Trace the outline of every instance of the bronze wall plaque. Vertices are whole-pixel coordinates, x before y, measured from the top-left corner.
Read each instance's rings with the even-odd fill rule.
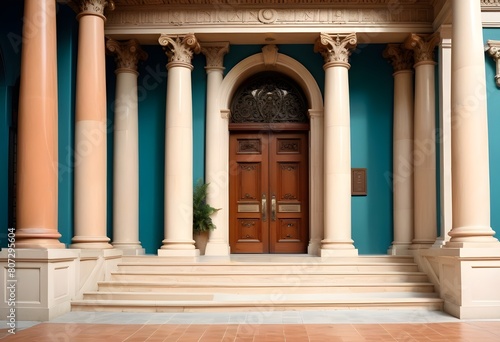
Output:
[[[351,192],[352,196],[366,196],[367,194],[367,183],[366,168],[352,168],[351,171]]]

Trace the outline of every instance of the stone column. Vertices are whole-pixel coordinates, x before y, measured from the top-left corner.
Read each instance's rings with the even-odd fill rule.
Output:
[[[130,40],[126,42],[120,42],[109,39],[106,43],[107,50],[114,55],[117,66],[115,71],[116,79],[115,113],[114,126],[114,141],[113,204],[113,247],[123,250],[126,255],[144,254],[144,250],[139,241],[139,175],[138,152],[138,128],[137,65],[139,60],[144,60],[148,57],[136,40]]]
[[[355,32],[347,35],[321,33],[315,45],[315,51],[321,53],[325,61],[324,67],[325,73],[324,106],[324,234],[321,247],[321,257],[336,256],[356,256],[358,251],[354,247],[351,237],[351,176],[350,153],[350,120],[348,70],[350,66],[348,60],[351,50],[357,45],[357,38]]]
[[[228,156],[219,154],[219,145],[228,145],[225,141],[227,126],[222,119],[218,104],[219,89],[223,79],[223,60],[224,56],[229,50],[229,42],[218,42],[214,43],[202,43],[201,52],[206,56],[207,88],[206,136],[206,164],[205,168],[206,180],[209,184],[208,188],[207,203],[216,208],[228,208],[228,171],[225,167],[226,164],[224,159]],[[218,211],[213,215],[212,220],[217,228],[209,233],[209,240],[206,246],[205,255],[229,255],[229,245],[228,240],[229,228],[227,224],[227,212]]]
[[[393,199],[394,240],[387,254],[396,255],[410,255],[409,248],[412,244],[413,234],[413,120],[414,103],[413,98],[413,52],[398,44],[389,44],[383,53],[384,57],[391,60],[394,68],[394,103],[393,126]]]
[[[168,59],[167,68],[168,72],[166,108],[165,177],[165,236],[162,247],[157,254],[161,256],[199,256],[199,250],[195,249],[193,237],[193,154],[192,131],[192,103],[191,72],[193,68],[191,61],[193,53],[199,53],[201,49],[196,37],[191,33],[184,36],[162,34],[159,39],[160,45],[164,46]]]
[[[452,29],[452,38],[453,46],[452,50],[451,89],[452,169],[453,227],[449,234],[451,238],[444,247],[499,247],[498,239],[492,237],[495,233],[490,226],[490,198],[487,109],[486,94],[484,49],[482,32],[480,2],[473,0],[455,0],[452,7],[454,22]]]
[[[310,217],[310,239],[308,247],[308,254],[317,256],[321,254],[321,242],[323,239],[324,235],[324,191],[323,187],[324,173],[324,137],[323,139],[324,128],[323,119],[324,121],[323,111],[317,110],[309,110],[310,124],[310,162],[309,170],[311,178],[310,187],[310,206],[311,210]]]
[[[440,234],[432,248],[441,248],[449,238],[448,234],[452,226],[452,203],[451,148],[451,52],[451,27],[447,25],[440,28],[440,39],[439,54],[440,58],[439,69],[440,86],[439,90],[440,94],[439,98],[440,116],[439,114],[440,130],[440,196],[441,212],[440,219],[441,225]]]
[[[17,227],[15,244],[17,248],[64,248],[63,244],[59,242],[58,223],[58,118],[56,30],[56,0],[25,0],[24,15],[19,103],[17,182]]]
[[[79,25],[76,91],[75,112],[75,184],[75,235],[72,240],[71,248],[94,249],[112,248],[107,237],[106,216],[107,197],[106,192],[106,169],[107,165],[106,148],[106,80],[105,75],[104,8],[110,4],[112,8],[114,3],[104,0],[80,0],[80,7],[81,11],[78,15]]]
[[[405,42],[405,47],[414,51],[415,65],[415,96],[414,119],[414,144],[413,148],[414,166],[414,236],[412,249],[425,248],[430,248],[437,238],[437,232],[436,167],[435,87],[435,63],[433,55],[433,51],[439,40],[439,35],[422,36],[411,34]]]

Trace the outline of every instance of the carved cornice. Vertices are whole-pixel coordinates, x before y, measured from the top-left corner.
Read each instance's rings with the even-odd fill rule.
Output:
[[[73,8],[78,7],[79,11],[78,17],[85,15],[96,15],[104,18],[104,11],[106,8],[112,11],[115,9],[115,2],[112,0],[71,0],[74,4]]]
[[[223,65],[223,61],[224,55],[229,52],[229,42],[214,42],[212,43],[201,43],[201,51],[206,57],[206,67],[204,67],[208,70],[213,69],[218,69],[222,70],[224,69]]]
[[[164,46],[168,60],[167,68],[174,66],[174,65],[187,67],[193,69],[191,62],[193,56],[193,52],[197,54],[201,51],[201,47],[194,34],[188,34],[183,36],[179,35],[174,35],[162,34],[158,40],[160,45]]]
[[[500,8],[500,0],[481,0],[481,4],[482,10],[499,10]]]
[[[221,5],[235,6],[235,0],[140,0],[142,1],[134,0],[115,0],[116,3],[121,6],[136,6],[138,3],[146,5],[209,5],[211,6]],[[420,3],[429,4],[435,0],[400,0],[396,1],[392,0],[329,0],[327,5],[348,4],[353,4],[357,6],[364,5],[368,5],[372,6],[377,5],[392,5],[396,2],[403,5]],[[287,4],[285,5],[325,4],[325,0],[238,0],[237,5],[266,5],[273,4],[280,5]],[[486,0],[482,0],[482,2],[489,2]]]
[[[306,4],[300,7],[278,5],[274,8],[246,7],[240,4],[236,7],[232,5],[220,5],[203,8],[190,7],[176,8],[169,6],[165,8],[155,8],[143,7],[135,9],[127,8],[119,8],[115,11],[107,15],[107,28],[130,26],[148,27],[169,26],[173,27],[199,25],[217,26],[247,25],[289,25],[294,24],[307,26],[313,24],[319,25],[338,24],[346,25],[351,24],[373,24],[432,23],[434,18],[433,7],[426,5],[415,5],[407,8],[387,6],[376,8],[371,7],[367,8],[362,7],[354,8],[346,2],[338,4],[346,4],[335,8],[330,6]]]
[[[495,79],[497,87],[500,87],[500,41],[490,40],[488,40],[486,50],[496,63],[496,72]]]
[[[342,64],[349,67],[349,57],[352,50],[356,47],[357,41],[357,37],[355,33],[346,34],[333,34],[321,33],[314,46],[314,51],[322,54],[325,62],[325,68],[329,63]]]
[[[393,66],[395,72],[406,70],[412,70],[413,64],[413,51],[407,49],[401,44],[388,44],[386,48],[383,52],[383,57],[390,60]]]
[[[137,67],[139,60],[147,60],[148,55],[141,47],[137,40],[135,39],[123,42],[115,41],[117,40],[108,39],[106,42],[106,47],[108,52],[115,55],[115,61],[117,65],[117,71],[122,70],[128,70],[132,71],[137,72]]]
[[[439,45],[440,38],[438,33],[435,33],[431,35],[425,35],[411,34],[406,40],[404,44],[405,48],[409,49],[414,51],[414,57],[416,64],[427,62],[434,62],[434,50],[438,43]]]

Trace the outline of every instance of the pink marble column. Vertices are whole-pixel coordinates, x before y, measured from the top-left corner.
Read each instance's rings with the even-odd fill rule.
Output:
[[[498,248],[500,245],[497,239],[493,237],[495,233],[490,226],[490,193],[489,170],[488,132],[484,51],[482,31],[480,2],[475,0],[453,0],[452,5],[453,16],[452,37],[451,100],[452,172],[453,222],[449,234],[451,238],[444,247],[458,248],[467,247],[477,248],[490,247]]]
[[[315,51],[321,53],[325,61],[324,67],[325,73],[324,108],[324,237],[321,243],[321,257],[336,256],[356,256],[358,251],[354,247],[351,235],[351,183],[350,144],[350,118],[348,72],[350,65],[348,61],[352,49],[356,47],[357,39],[355,32],[347,35],[321,33],[315,45]]]
[[[107,51],[115,55],[116,67],[116,79],[115,114],[114,121],[113,200],[113,246],[122,250],[125,255],[145,254],[139,239],[139,161],[138,138],[138,121],[137,68],[138,61],[147,59],[147,55],[141,48],[137,40],[130,40],[122,43],[111,39],[106,42]]]
[[[16,248],[65,248],[59,241],[58,220],[58,120],[56,28],[56,0],[26,0],[24,6],[24,17],[21,65],[21,74],[19,102],[17,181],[17,219]]]
[[[384,51],[384,57],[390,59],[394,68],[394,102],[393,125],[393,208],[394,234],[394,240],[387,254],[398,255],[410,255],[409,248],[412,244],[413,234],[413,122],[414,101],[413,82],[413,53],[399,44],[389,44]]]
[[[412,249],[429,248],[433,245],[437,237],[437,209],[436,160],[436,129],[435,124],[436,120],[435,101],[435,72],[434,49],[439,42],[439,34],[423,36],[411,34],[405,42],[405,47],[414,51],[415,66],[414,133],[413,155],[414,177],[414,236]]]
[[[94,249],[112,248],[106,230],[106,213],[107,199],[106,190],[107,146],[106,104],[105,53],[104,30],[104,10],[106,6],[114,4],[105,0],[80,0],[80,7],[81,11],[78,15],[79,26],[75,115],[75,182],[74,186],[75,198],[75,235],[72,240],[71,248]]]
[[[193,68],[191,61],[193,53],[199,53],[201,48],[196,38],[192,33],[183,36],[162,34],[159,40],[160,45],[164,46],[168,59],[167,68],[168,72],[166,108],[165,175],[165,238],[161,247],[158,251],[159,256],[199,256],[199,250],[195,249],[193,237],[193,164],[192,99],[191,72]]]

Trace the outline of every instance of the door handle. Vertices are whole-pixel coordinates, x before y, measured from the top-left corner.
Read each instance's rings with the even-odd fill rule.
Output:
[[[274,221],[276,220],[276,198],[274,194],[272,195],[271,206],[271,220]]]
[[[262,194],[262,203],[261,207],[262,217],[262,221],[266,221],[267,219],[267,202],[266,195],[264,194]]]

